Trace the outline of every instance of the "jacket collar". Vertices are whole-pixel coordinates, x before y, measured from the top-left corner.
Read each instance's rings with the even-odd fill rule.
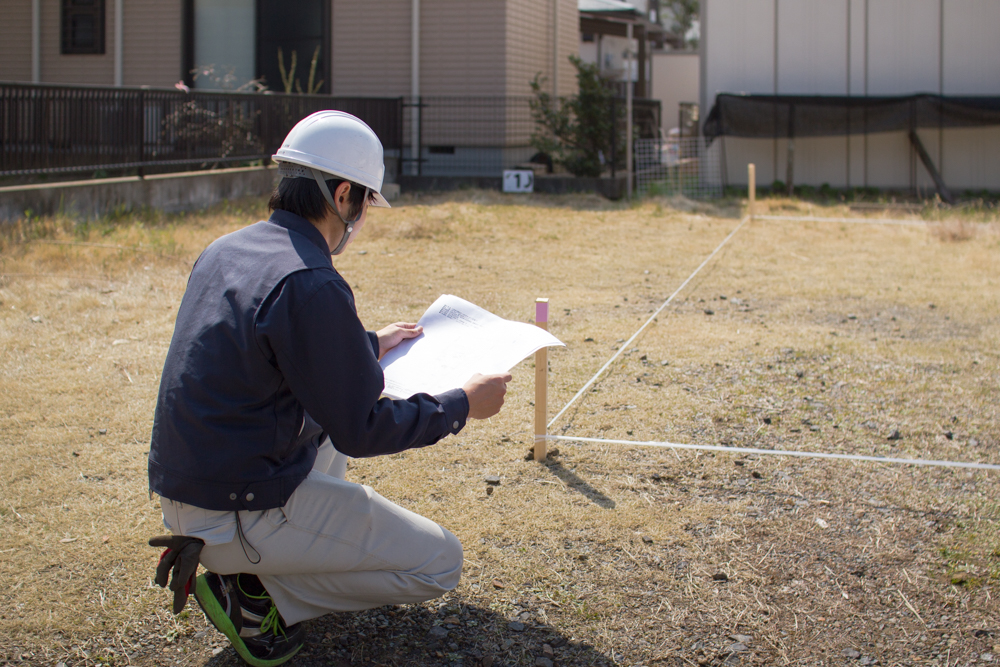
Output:
[[[271,223],[300,234],[306,237],[309,241],[315,245],[326,255],[330,256],[330,250],[326,240],[317,228],[309,220],[287,211],[275,209],[267,222]]]

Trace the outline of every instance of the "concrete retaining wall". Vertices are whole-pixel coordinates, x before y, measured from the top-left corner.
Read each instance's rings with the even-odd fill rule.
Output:
[[[272,166],[224,169],[156,175],[143,178],[126,177],[0,188],[0,222],[10,222],[30,216],[49,216],[59,214],[82,220],[97,218],[112,212],[120,212],[148,208],[172,212],[181,212],[205,208],[225,200],[254,196],[265,196],[272,191],[278,179],[276,168]]]

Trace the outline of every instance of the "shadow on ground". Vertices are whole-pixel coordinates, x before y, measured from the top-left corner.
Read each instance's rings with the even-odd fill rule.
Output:
[[[470,667],[532,666],[597,666],[614,664],[613,660],[588,644],[564,635],[529,612],[523,612],[513,620],[489,609],[452,601],[435,608],[421,606],[385,607],[357,613],[331,614],[308,622],[308,644],[288,665],[295,667],[340,667],[350,665],[420,666],[463,665]],[[230,647],[206,662],[207,667],[230,667],[243,664]]]
[[[592,502],[605,509],[613,509],[616,505],[614,500],[581,478],[574,472],[566,467],[560,462],[559,461],[546,463],[547,469],[554,475],[560,479],[567,487],[580,493]]]

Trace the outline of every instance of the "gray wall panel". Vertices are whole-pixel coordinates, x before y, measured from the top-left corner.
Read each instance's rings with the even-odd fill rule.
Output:
[[[938,89],[939,67],[939,0],[869,0],[869,95],[901,95],[923,92],[937,93]]]
[[[844,95],[846,91],[847,7],[845,0],[782,0],[779,5],[778,26],[778,94],[833,95]]]
[[[773,51],[774,0],[710,0],[708,14],[711,18],[712,34],[708,37],[707,78],[705,91],[708,105],[713,104],[716,94],[722,92],[744,92],[769,94],[773,92]]]
[[[945,0],[944,41],[944,95],[1000,95],[1000,39],[996,36],[1000,25],[1000,3],[996,0]]]

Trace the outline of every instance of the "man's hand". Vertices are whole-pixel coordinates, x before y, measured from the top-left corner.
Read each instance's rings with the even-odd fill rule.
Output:
[[[414,338],[423,333],[423,327],[413,323],[396,322],[377,332],[379,347],[379,359],[395,347],[404,340]]]
[[[511,381],[512,377],[509,373],[486,375],[476,373],[462,388],[468,397],[469,405],[469,418],[486,419],[498,413],[503,404],[506,391],[506,383]]]

